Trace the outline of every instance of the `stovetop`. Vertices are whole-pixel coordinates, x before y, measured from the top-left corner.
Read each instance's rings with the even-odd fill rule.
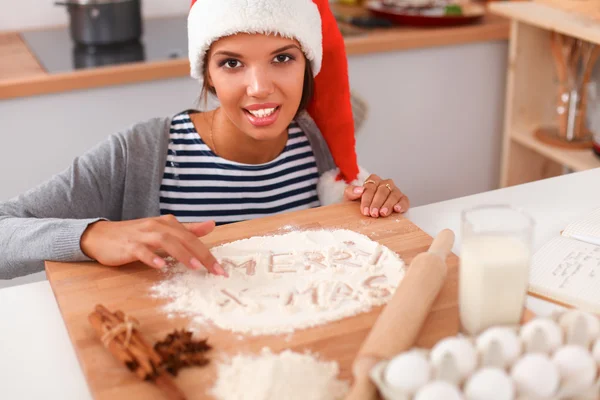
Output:
[[[76,45],[72,39],[68,27],[26,32],[21,33],[22,38],[48,73],[60,73],[69,72],[81,69],[135,62],[162,61],[173,59],[187,58],[187,17],[183,16],[151,18],[144,21],[143,35],[140,41],[110,46],[86,46]]]

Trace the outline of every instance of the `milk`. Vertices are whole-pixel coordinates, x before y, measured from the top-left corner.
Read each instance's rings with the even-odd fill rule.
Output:
[[[530,251],[524,242],[509,236],[479,235],[464,239],[461,249],[461,258],[459,278],[459,304],[461,323],[466,333],[474,335],[493,325],[515,325],[519,323],[522,315],[528,285],[530,258]]]

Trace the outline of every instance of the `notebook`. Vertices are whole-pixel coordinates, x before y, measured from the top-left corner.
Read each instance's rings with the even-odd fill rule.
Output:
[[[581,217],[567,225],[560,235],[552,239],[538,250],[532,258],[529,287],[530,294],[538,296],[564,305],[578,308],[589,312],[600,313],[600,208]]]

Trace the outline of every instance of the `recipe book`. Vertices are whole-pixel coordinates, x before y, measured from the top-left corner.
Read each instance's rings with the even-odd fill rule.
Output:
[[[600,208],[581,217],[567,225],[560,235],[554,238],[544,245],[533,255],[530,273],[529,292],[552,301],[594,313],[600,313]]]

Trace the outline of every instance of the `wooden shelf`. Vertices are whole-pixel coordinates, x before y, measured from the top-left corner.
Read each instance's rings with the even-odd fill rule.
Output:
[[[577,172],[595,168],[600,168],[600,158],[595,155],[592,149],[582,150],[573,150],[557,148],[541,142],[534,137],[532,132],[514,130],[511,135],[511,139],[520,144],[556,162]]]
[[[594,43],[600,44],[600,23],[593,19],[578,14],[572,13],[543,4],[528,2],[494,2],[489,4],[489,10],[493,13],[509,18],[513,20],[550,31],[554,31]]]
[[[544,4],[528,1],[520,2],[496,2],[488,4],[489,12],[511,19],[511,32],[509,42],[509,57],[508,61],[500,187],[512,186],[563,174],[566,168],[576,171],[582,171],[600,167],[600,159],[595,156],[592,151],[557,148],[538,141],[533,134],[535,127],[542,125],[551,125],[555,123],[554,109],[559,91],[554,62],[551,50],[551,32],[556,32],[600,45],[600,22],[583,14],[573,13]]]

